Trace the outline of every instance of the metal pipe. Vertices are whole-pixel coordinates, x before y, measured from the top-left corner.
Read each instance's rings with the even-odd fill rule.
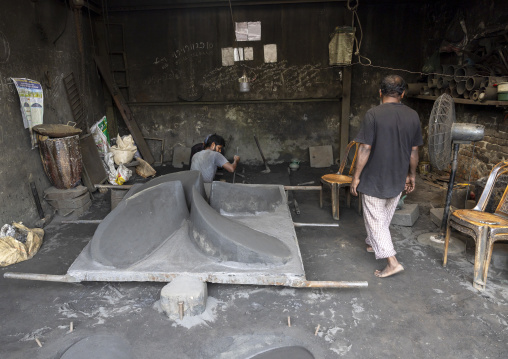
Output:
[[[470,91],[478,89],[481,85],[481,84],[484,79],[484,77],[483,77],[473,76],[475,77],[471,77],[466,80],[466,90],[468,90]]]
[[[322,187],[320,186],[284,186],[284,190],[286,191],[293,190],[317,190],[321,191]]]
[[[292,286],[295,287],[319,288],[363,288],[368,287],[368,281],[358,281],[354,282],[350,281],[303,281]]]
[[[208,282],[227,284],[247,284],[287,286],[297,288],[359,288],[368,287],[368,282],[364,281],[314,281],[300,280],[292,282],[283,282],[266,280],[257,282],[242,283],[241,281],[221,280],[209,280],[213,278],[209,278]],[[77,283],[81,282],[80,280],[67,274],[65,275],[54,275],[30,273],[20,273],[8,272],[4,274],[4,278],[15,279],[32,280],[69,283]],[[174,277],[174,275],[160,280],[140,280],[143,281],[157,281],[164,282],[171,281]],[[108,280],[111,281],[126,281],[117,279]]]
[[[67,274],[65,275],[54,275],[46,274],[28,273],[6,272],[4,274],[4,278],[14,279],[31,280],[46,281],[55,282],[78,283],[81,281]]]
[[[295,222],[293,223],[295,227],[339,227],[339,224],[337,223],[307,223]]]
[[[98,189],[100,188],[115,189],[127,190],[131,188],[132,188],[133,185],[110,185],[98,184],[93,185]]]
[[[64,220],[60,222],[64,224],[99,224],[103,221],[101,220]]]
[[[184,101],[162,102],[132,102],[126,103],[130,106],[191,106],[196,105],[200,106],[221,105],[234,105],[257,104],[282,103],[300,103],[323,102],[338,102],[341,100],[341,96],[336,98],[308,99],[291,99],[269,100],[254,100],[232,101]]]
[[[455,143],[453,145],[453,157],[450,177],[445,204],[442,221],[441,228],[442,235],[444,236],[447,227],[449,214],[450,212],[450,208],[453,190],[454,183],[458,165],[458,160],[457,160],[459,149],[459,144]]]

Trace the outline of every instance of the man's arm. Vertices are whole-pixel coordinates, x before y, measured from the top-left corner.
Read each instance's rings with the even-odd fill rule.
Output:
[[[350,192],[355,196],[359,195],[356,190],[358,185],[360,182],[360,176],[370,156],[371,149],[371,145],[361,143],[359,148],[357,156],[356,167],[355,165],[355,170],[350,188]]]
[[[412,149],[410,159],[410,164],[408,172],[406,179],[405,189],[407,193],[411,193],[414,190],[415,186],[416,169],[419,161],[418,148],[418,146],[413,146]]]
[[[227,171],[232,173],[233,172],[235,171],[238,163],[240,159],[240,157],[236,155],[234,156],[234,160],[232,164],[228,162],[223,165],[222,167],[227,170]]]

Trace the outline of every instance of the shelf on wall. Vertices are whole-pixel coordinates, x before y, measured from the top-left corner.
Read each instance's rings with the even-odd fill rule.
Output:
[[[493,100],[487,101],[476,101],[468,99],[460,98],[453,98],[454,102],[460,104],[480,105],[485,106],[487,106],[508,107],[508,101],[491,101]],[[407,97],[426,100],[430,100],[435,101],[438,97],[438,96],[416,95],[412,95],[414,96],[409,96]]]

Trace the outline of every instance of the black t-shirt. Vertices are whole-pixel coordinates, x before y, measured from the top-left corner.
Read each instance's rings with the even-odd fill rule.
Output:
[[[397,196],[404,190],[406,177],[408,173],[412,147],[423,145],[419,116],[415,111],[400,103],[385,103],[369,110],[366,114],[364,121],[355,141],[372,146],[370,156],[360,176],[360,181],[357,190],[362,193],[379,198],[392,198]]]

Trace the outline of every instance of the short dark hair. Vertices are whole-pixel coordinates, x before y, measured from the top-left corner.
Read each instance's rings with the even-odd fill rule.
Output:
[[[406,89],[406,83],[402,77],[397,75],[389,75],[384,77],[380,84],[380,88],[382,95],[392,97],[397,97],[401,96]]]
[[[217,146],[218,145],[225,147],[225,142],[224,138],[216,134],[214,134],[207,137],[205,144],[205,148],[207,148],[211,146],[214,142]]]

